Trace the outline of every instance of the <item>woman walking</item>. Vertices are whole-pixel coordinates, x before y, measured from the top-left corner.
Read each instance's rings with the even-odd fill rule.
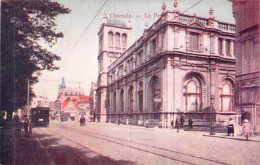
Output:
[[[242,125],[242,128],[243,134],[246,138],[247,141],[249,139],[250,131],[250,124],[248,120],[246,119],[245,119]]]

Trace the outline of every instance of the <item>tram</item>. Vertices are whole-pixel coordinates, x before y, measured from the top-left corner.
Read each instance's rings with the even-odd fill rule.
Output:
[[[33,126],[49,126],[49,110],[50,112],[49,108],[37,107],[36,108],[32,108],[31,111],[31,122]]]

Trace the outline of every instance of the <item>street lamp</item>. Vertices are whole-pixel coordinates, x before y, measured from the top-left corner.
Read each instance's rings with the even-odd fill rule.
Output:
[[[210,97],[210,112],[211,110],[210,114],[211,112],[210,116],[211,114],[210,119],[211,119],[210,124],[210,135],[215,135],[214,126],[214,122],[212,114],[213,116],[213,106],[215,97],[216,96],[212,95]]]

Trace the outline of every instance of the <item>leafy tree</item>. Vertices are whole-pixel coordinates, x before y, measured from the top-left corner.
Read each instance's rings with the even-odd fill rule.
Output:
[[[39,71],[44,70],[48,70],[52,71],[60,69],[54,65],[54,62],[60,60],[59,56],[49,51],[40,44],[44,42],[50,47],[57,43],[58,39],[63,37],[62,32],[56,32],[56,27],[55,20],[58,15],[70,13],[69,9],[64,7],[60,4],[51,0],[35,0],[37,1],[29,0],[2,0],[1,3],[1,110],[7,110],[9,119],[13,111],[15,111],[25,105],[27,101],[27,84],[29,79],[30,86],[38,82]],[[34,96],[32,89],[30,89],[30,96]],[[38,73],[37,76],[33,73]]]

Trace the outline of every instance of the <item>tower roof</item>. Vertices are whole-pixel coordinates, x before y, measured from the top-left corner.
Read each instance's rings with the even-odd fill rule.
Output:
[[[124,21],[120,20],[111,19],[107,19],[107,24],[112,25],[123,27],[127,27],[127,25]]]

